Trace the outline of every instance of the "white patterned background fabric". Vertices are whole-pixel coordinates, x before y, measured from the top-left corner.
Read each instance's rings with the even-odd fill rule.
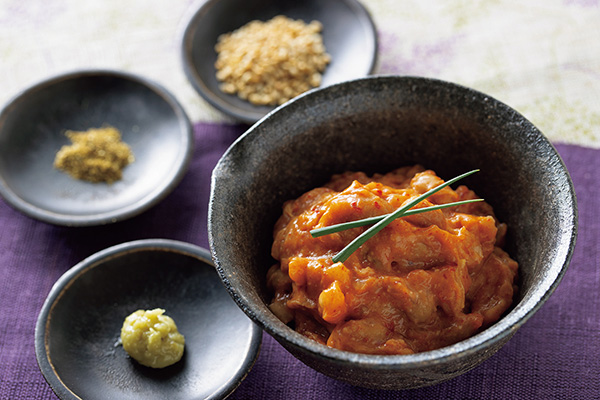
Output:
[[[362,0],[373,18],[379,33],[379,63],[376,73],[425,76],[452,81],[484,92],[510,105],[525,115],[553,141],[600,148],[600,0]],[[203,100],[194,90],[185,77],[180,60],[180,38],[184,25],[201,3],[189,0],[112,0],[92,1],[70,0],[0,0],[0,104],[4,104],[28,86],[51,76],[83,68],[110,68],[136,73],[160,83],[172,92],[183,105],[193,122],[233,122]]]

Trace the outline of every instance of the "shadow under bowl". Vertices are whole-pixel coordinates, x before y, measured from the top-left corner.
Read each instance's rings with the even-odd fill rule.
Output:
[[[229,148],[213,171],[209,215],[209,242],[218,273],[239,307],[296,357],[319,372],[352,384],[373,388],[392,389],[414,388],[442,382],[470,370],[500,349],[526,320],[538,310],[558,285],[571,259],[577,235],[577,205],[573,186],[568,171],[555,149],[539,130],[513,109],[487,95],[452,83],[427,78],[383,76],[350,81],[301,95],[254,125]],[[386,356],[349,353],[321,345],[297,333],[280,321],[268,308],[271,298],[266,286],[266,271],[275,262],[270,256],[274,223],[281,214],[283,203],[327,182],[333,174],[347,171],[388,172],[399,167],[417,163],[434,170],[445,180],[478,167],[482,171],[461,181],[492,205],[499,220],[508,224],[506,251],[519,262],[519,289],[512,307],[497,323],[470,338],[444,348],[412,355]]]
[[[35,85],[19,94],[0,111],[0,193],[11,206],[29,216],[53,224],[71,226],[87,226],[108,224],[135,216],[155,205],[174,189],[186,173],[193,149],[193,132],[191,124],[183,109],[173,96],[160,86],[144,78],[117,71],[91,70],[70,73],[51,78]],[[121,132],[123,142],[129,145],[135,158],[134,162],[124,168],[122,179],[111,184],[89,182],[75,179],[53,167],[55,156],[62,146],[71,144],[65,134],[67,130],[81,131],[111,125]]]
[[[69,270],[54,285],[40,312],[35,330],[35,347],[37,360],[44,377],[60,399],[109,399],[132,400],[172,399],[191,400],[224,398],[234,391],[251,369],[258,355],[263,332],[245,316],[233,302],[216,274],[208,251],[191,244],[166,239],[148,239],[121,244],[92,255]],[[186,341],[183,359],[168,367],[157,369],[142,366],[130,358],[118,342],[124,319],[138,309],[148,309],[163,308],[176,324]]]
[[[375,69],[377,57],[377,34],[373,21],[365,8],[357,0],[207,0],[189,19],[182,36],[182,56],[184,70],[189,80],[200,95],[214,107],[237,120],[247,123],[254,123],[276,107],[274,106],[257,106],[239,98],[235,95],[227,94],[220,90],[214,65],[218,55],[214,48],[220,35],[233,31],[253,20],[266,21],[278,15],[282,15],[308,23],[315,19],[323,24],[322,36],[326,50],[331,56],[331,62],[323,74],[321,86],[363,77],[372,73]]]

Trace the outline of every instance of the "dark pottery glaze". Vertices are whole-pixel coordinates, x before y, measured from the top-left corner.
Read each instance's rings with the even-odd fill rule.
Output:
[[[577,230],[577,208],[574,190],[568,171],[554,148],[538,129],[513,109],[484,94],[455,84],[426,78],[389,76],[359,79],[308,93],[295,99],[254,125],[229,148],[213,171],[209,216],[209,238],[213,259],[220,276],[237,304],[254,320],[300,360],[320,372],[352,384],[373,388],[394,389],[416,388],[441,382],[468,371],[495,353],[544,302],[556,288],[567,268],[573,252]],[[326,347],[301,336],[277,319],[267,307],[270,297],[265,284],[267,270],[275,262],[270,256],[273,227],[282,210],[284,202],[326,182],[332,174],[350,170],[385,173],[399,167],[418,163],[434,170],[445,180],[477,167],[482,171],[461,181],[492,204],[499,219],[508,224],[507,250],[520,264],[519,290],[513,306],[500,321],[471,338],[441,349],[407,356],[381,356],[349,353]]]
[[[144,78],[116,71],[92,70],[71,73],[54,77],[37,84],[17,95],[0,113],[0,193],[11,206],[29,216],[49,223],[70,226],[86,226],[107,224],[126,219],[141,213],[156,204],[175,188],[186,172],[193,149],[193,131],[190,121],[176,99],[163,88]],[[121,131],[123,141],[131,147],[135,161],[124,168],[122,179],[111,184],[93,183],[75,179],[53,167],[54,158],[62,146],[71,143],[64,133],[68,130],[82,131],[107,125],[113,126]]]
[[[222,92],[219,88],[214,65],[218,55],[214,49],[219,35],[234,31],[252,20],[266,21],[278,15],[282,15],[307,22],[318,19],[323,25],[322,35],[326,50],[331,56],[331,62],[323,74],[322,86],[363,77],[373,72],[377,57],[377,33],[373,22],[369,14],[357,0],[309,0],[305,1],[287,0],[208,0],[190,17],[182,36],[182,57],[184,70],[189,80],[202,97],[217,109],[242,122],[254,123],[276,107],[270,106],[257,106],[239,98]]]
[[[43,375],[60,399],[114,399],[127,400],[178,399],[183,400],[220,399],[227,397],[242,381],[252,367],[259,352],[262,331],[239,310],[224,288],[215,271],[208,251],[193,245],[165,239],[148,239],[117,245],[90,256],[66,272],[54,285],[38,317],[35,335],[36,356]],[[129,357],[118,342],[121,327],[125,318],[136,309],[163,308],[174,320],[186,341],[183,358],[174,365],[161,369],[154,369],[142,366]]]

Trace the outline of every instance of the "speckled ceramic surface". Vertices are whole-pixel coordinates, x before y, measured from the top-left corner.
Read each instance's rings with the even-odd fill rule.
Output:
[[[190,17],[182,37],[182,56],[185,73],[194,87],[210,104],[231,117],[246,123],[254,123],[276,107],[270,106],[256,106],[233,95],[223,93],[219,88],[214,65],[218,54],[213,50],[219,35],[234,31],[252,20],[266,21],[278,15],[283,15],[295,19],[300,19],[308,23],[313,20],[319,20],[323,25],[322,37],[326,50],[331,56],[331,62],[323,73],[322,86],[366,76],[375,70],[377,55],[377,33],[372,19],[364,7],[355,0],[208,0]]]
[[[250,371],[258,354],[263,332],[239,310],[224,289],[214,269],[208,251],[197,246],[177,241],[160,239],[147,239],[117,245],[90,256],[69,270],[56,282],[40,312],[36,328],[35,339],[36,356],[42,373],[56,394],[62,399],[113,399],[126,400],[179,399],[184,400],[223,399],[233,392]],[[157,369],[141,366],[126,353],[118,342],[124,318],[137,309],[163,308],[174,320],[186,341],[183,359],[168,367]]]
[[[31,217],[57,225],[78,226],[102,225],[127,219],[144,211],[156,204],[175,188],[187,170],[193,147],[193,131],[188,117],[176,99],[159,85],[142,77],[118,71],[98,70],[82,70],[50,78],[28,88],[16,96],[0,112],[0,193],[11,206]],[[72,144],[64,133],[68,130],[81,131],[111,125],[121,132],[122,140],[129,145],[135,158],[134,162],[124,168],[122,179],[111,184],[89,182],[75,179],[53,167],[55,156],[62,146]]]
[[[389,76],[368,78],[344,83],[303,95],[268,116],[252,127],[231,146],[213,171],[209,219],[209,241],[218,272],[237,304],[255,321],[298,358],[320,372],[353,384],[375,388],[396,389],[411,388],[438,383],[468,371],[495,353],[544,302],[560,282],[571,258],[577,234],[577,206],[571,179],[555,149],[539,130],[511,108],[484,94],[446,82],[422,78]],[[500,321],[474,337],[438,350],[407,356],[378,356],[348,353],[322,346],[296,333],[277,319],[266,307],[270,297],[265,284],[266,271],[274,262],[270,256],[273,226],[284,202],[326,182],[332,174],[350,170],[384,172],[416,162],[430,168],[446,179],[471,169],[480,168],[481,172],[468,178],[463,182],[492,204],[499,219],[508,223],[507,250],[520,264],[519,290],[514,305]]]

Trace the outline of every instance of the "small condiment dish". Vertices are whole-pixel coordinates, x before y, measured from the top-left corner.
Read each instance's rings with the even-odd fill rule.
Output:
[[[306,23],[316,20],[322,23],[323,29],[321,33],[326,50],[331,56],[331,61],[323,75],[321,87],[343,81],[363,77],[373,73],[376,65],[378,45],[376,28],[367,10],[357,0],[310,0],[306,1],[284,0],[207,0],[187,19],[182,35],[182,54],[183,66],[189,80],[202,97],[214,107],[237,120],[250,124],[255,122],[275,108],[275,106],[257,106],[239,98],[235,95],[227,94],[220,90],[214,65],[217,58],[215,48],[219,35],[234,31],[253,20],[266,21],[278,15],[284,15],[290,18],[302,20]]]
[[[296,357],[319,372],[351,384],[380,389],[408,389],[440,383],[470,370],[498,351],[545,302],[560,282],[572,257],[577,234],[577,206],[574,189],[567,169],[553,146],[537,128],[515,110],[485,94],[453,83],[418,77],[380,76],[349,81],[300,95],[255,124],[230,147],[213,170],[208,224],[210,248],[219,274],[238,306]],[[268,307],[272,297],[266,285],[267,271],[275,262],[271,255],[274,225],[281,214],[284,202],[322,185],[334,174],[346,171],[363,171],[368,174],[388,172],[400,167],[416,164],[432,169],[445,180],[476,168],[481,171],[462,182],[493,206],[498,219],[508,225],[505,250],[519,263],[518,291],[511,307],[499,321],[468,339],[436,350],[409,355],[374,355],[353,353],[330,348],[299,334],[276,317]]]
[[[235,390],[252,367],[259,353],[262,332],[234,303],[218,278],[208,251],[191,244],[166,239],[148,239],[121,244],[101,251],[85,259],[66,272],[53,286],[39,314],[35,334],[35,347],[38,363],[45,378],[60,399],[118,399],[122,400],[147,399],[174,399],[189,400],[225,398]],[[162,308],[174,320],[186,343],[183,358],[169,367],[157,369],[142,366],[130,358],[119,343],[120,333],[125,317],[136,310]]]
[[[176,99],[161,86],[145,78],[123,72],[102,70],[86,70],[53,77],[30,87],[14,97],[0,112],[0,193],[11,206],[29,216],[53,224],[71,226],[88,226],[112,223],[132,217],[155,205],[174,189],[186,172],[193,149],[193,130],[189,119]],[[122,180],[111,183],[93,183],[76,179],[53,167],[55,156],[62,146],[71,143],[65,134],[67,130],[82,131],[111,125],[121,131],[122,139],[132,150],[135,161],[124,168]]]

